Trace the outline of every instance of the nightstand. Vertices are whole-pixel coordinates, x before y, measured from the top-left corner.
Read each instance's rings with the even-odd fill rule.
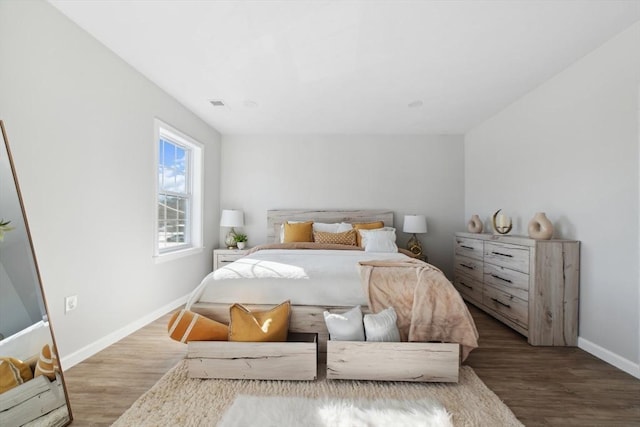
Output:
[[[239,259],[245,256],[249,251],[249,249],[245,249],[241,250],[237,249],[229,249],[223,248],[219,249],[213,249],[213,271],[223,266]]]

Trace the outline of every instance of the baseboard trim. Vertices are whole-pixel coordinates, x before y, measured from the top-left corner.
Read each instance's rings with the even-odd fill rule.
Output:
[[[587,352],[633,376],[640,379],[640,365],[622,357],[594,343],[581,337],[578,337],[578,347]]]
[[[67,370],[79,363],[136,331],[154,321],[169,312],[185,304],[190,294],[188,294],[169,303],[116,331],[86,346],[67,356],[61,358],[61,365],[63,370]]]

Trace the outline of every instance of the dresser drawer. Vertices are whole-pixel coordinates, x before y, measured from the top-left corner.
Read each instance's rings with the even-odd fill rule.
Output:
[[[484,262],[496,265],[529,274],[529,258],[530,254],[529,247],[514,245],[504,243],[486,242],[484,244]]]
[[[505,292],[487,284],[484,288],[484,292],[483,303],[490,308],[506,317],[524,328],[528,328],[528,302],[517,297],[510,293]]]
[[[479,260],[483,259],[483,242],[482,240],[466,238],[462,237],[455,237],[455,254]]]
[[[459,256],[455,256],[455,263],[454,267],[456,272],[460,272],[480,281],[483,279],[483,265],[482,261],[477,260],[470,258]]]
[[[467,275],[463,274],[458,271],[456,271],[453,284],[456,289],[466,298],[470,299],[478,303],[483,303],[483,286],[482,282],[476,280]]]
[[[528,301],[529,283],[529,275],[518,271],[487,263],[484,263],[484,282],[504,291],[512,294],[523,300]]]

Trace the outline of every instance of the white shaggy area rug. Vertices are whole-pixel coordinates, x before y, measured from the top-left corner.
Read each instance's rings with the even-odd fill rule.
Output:
[[[389,426],[402,427],[452,427],[450,417],[445,408],[439,403],[429,399],[411,400],[377,399],[373,400],[363,399],[346,399],[326,397],[315,399],[296,397],[271,397],[239,395],[224,415],[218,427],[270,426],[287,427],[385,427]]]
[[[460,367],[459,383],[417,383],[331,380],[321,379],[314,381],[277,381],[192,379],[188,378],[186,361],[181,361],[133,404],[113,425],[117,427],[174,426],[217,426],[223,416],[240,395],[264,397],[296,397],[312,399],[361,399],[372,400],[387,399],[405,401],[429,400],[439,402],[450,415],[453,426],[522,426],[510,410],[477,376],[470,366]],[[250,413],[256,416],[258,411],[252,409]],[[303,427],[308,427],[303,423],[297,423]],[[253,421],[249,426],[256,425]]]

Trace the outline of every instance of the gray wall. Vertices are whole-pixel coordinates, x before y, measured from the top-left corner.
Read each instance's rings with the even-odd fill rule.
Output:
[[[1,2],[0,7],[0,117],[5,123],[10,140],[41,271],[51,318],[65,368],[131,331],[131,327],[174,306],[198,284],[211,267],[211,250],[218,239],[219,227],[215,224],[218,214],[220,135],[48,4],[44,2]],[[154,178],[154,117],[159,118],[205,144],[204,231],[206,249],[199,254],[156,265],[153,259]],[[64,297],[78,294],[78,309],[64,315]]]
[[[581,240],[581,272],[579,346],[638,376],[640,328],[639,311],[639,255],[638,92],[640,81],[640,22],[632,27],[576,63],[506,109],[467,134],[465,138],[465,214],[467,218],[476,213],[487,219],[499,207],[515,218],[514,234],[526,234],[528,222],[536,211],[545,211],[557,228],[557,237]]]
[[[266,211],[270,209],[389,209],[394,211],[399,243],[404,246],[410,236],[401,232],[404,214],[423,214],[427,216],[428,233],[419,236],[431,262],[449,275],[452,271],[453,236],[463,222],[463,136],[345,136],[224,136],[222,146],[221,208],[234,208],[245,210],[246,231],[251,246],[266,242]]]

